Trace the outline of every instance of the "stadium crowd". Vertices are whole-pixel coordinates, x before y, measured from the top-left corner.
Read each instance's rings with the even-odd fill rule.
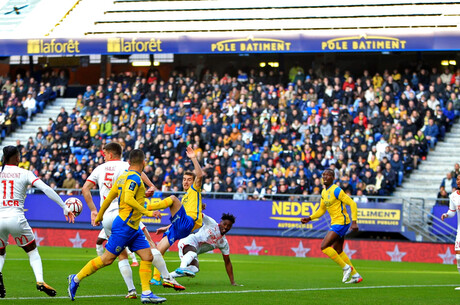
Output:
[[[203,192],[236,193],[231,195],[214,195],[218,198],[249,199],[280,199],[287,195],[319,195],[321,190],[321,172],[330,166],[336,173],[337,181],[345,192],[356,197],[390,195],[402,182],[405,174],[410,174],[444,136],[460,114],[460,69],[453,73],[448,69],[440,73],[434,68],[423,68],[376,72],[373,76],[366,69],[358,76],[337,68],[331,75],[325,75],[323,71],[305,70],[297,63],[287,73],[252,69],[246,72],[240,69],[236,75],[220,74],[207,70],[199,78],[192,72],[185,74],[174,70],[166,80],[156,70],[145,75],[128,72],[100,79],[98,84],[89,87],[77,97],[73,110],[62,109],[58,116],[25,143],[18,143],[21,153],[21,167],[32,170],[53,188],[80,188],[94,167],[103,162],[102,147],[110,141],[118,141],[123,145],[125,158],[133,148],[139,148],[145,151],[149,162],[144,171],[161,191],[182,191],[181,177],[184,171],[193,167],[185,155],[185,146],[192,144],[206,173]],[[47,73],[39,83],[31,77],[3,78],[0,98],[2,137],[19,127],[37,111],[41,111],[55,96],[60,82]],[[26,104],[28,98],[35,99],[38,108],[32,110]]]

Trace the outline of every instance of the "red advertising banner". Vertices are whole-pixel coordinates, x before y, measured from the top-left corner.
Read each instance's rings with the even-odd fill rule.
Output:
[[[455,253],[453,244],[420,243],[385,241],[349,240],[345,242],[344,250],[351,259],[379,260],[383,261],[406,262],[417,262],[455,264]],[[227,236],[230,246],[230,252],[236,254],[261,255],[291,256],[302,257],[326,257],[320,250],[321,239],[292,238],[253,236],[231,236]],[[99,231],[95,230],[46,229],[38,228],[34,230],[37,245],[82,248],[94,248]],[[153,241],[160,241],[160,236],[151,233]],[[177,242],[169,250],[177,252]],[[14,239],[10,237],[9,244],[15,244]]]

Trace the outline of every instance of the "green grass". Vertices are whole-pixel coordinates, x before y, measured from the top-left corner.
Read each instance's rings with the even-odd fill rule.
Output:
[[[374,261],[353,260],[356,267],[365,280],[361,284],[347,285],[341,283],[341,269],[328,258],[307,258],[235,255],[231,255],[236,281],[244,287],[234,287],[230,285],[220,253],[200,255],[201,269],[196,278],[179,278],[179,282],[187,287],[186,292],[177,292],[152,285],[153,292],[168,299],[167,304],[229,304],[233,305],[252,304],[329,304],[456,304],[460,302],[460,291],[454,291],[455,285],[460,286],[460,275],[454,265],[414,263],[398,263]],[[67,296],[67,275],[78,272],[89,259],[95,257],[95,250],[51,247],[39,247],[43,262],[45,281],[59,291],[57,298],[50,298],[35,289],[35,279],[26,254],[17,246],[9,246],[3,273],[8,296],[4,299],[0,299],[0,304],[71,304]],[[82,282],[77,294],[75,304],[140,304],[140,300],[124,300],[126,289],[116,263],[99,271]],[[179,261],[176,252],[169,253],[165,256],[170,272],[179,266]],[[133,269],[136,286],[140,292],[138,268]]]

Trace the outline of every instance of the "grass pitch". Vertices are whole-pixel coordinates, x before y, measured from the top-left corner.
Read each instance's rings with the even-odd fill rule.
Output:
[[[460,276],[455,265],[450,265],[415,263],[402,263],[356,260],[351,260],[365,280],[359,284],[347,285],[341,283],[342,272],[338,266],[328,258],[306,258],[263,256],[231,255],[236,282],[245,286],[235,287],[230,285],[225,269],[221,254],[205,254],[200,256],[201,270],[195,278],[181,278],[177,280],[188,288],[183,293],[157,286],[152,286],[153,293],[168,298],[166,304],[227,304],[232,305],[253,304],[332,304],[460,304],[460,291],[455,291],[454,287],[460,287]],[[82,281],[74,303],[69,300],[67,294],[67,276],[72,273],[77,273],[87,261],[95,257],[95,249],[82,249],[47,247],[39,247],[43,263],[45,282],[57,289],[58,295],[53,298],[49,297],[35,289],[35,279],[26,254],[17,246],[9,246],[3,271],[7,295],[5,299],[0,299],[0,304],[140,304],[140,299],[134,300],[123,299],[127,290],[116,263],[99,271]],[[165,258],[170,272],[179,266],[179,260],[176,252],[168,252]],[[139,294],[141,290],[137,266],[133,269],[134,281]]]

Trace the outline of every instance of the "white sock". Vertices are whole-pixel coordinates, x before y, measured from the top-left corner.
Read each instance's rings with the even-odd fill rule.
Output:
[[[185,276],[183,275],[178,274],[174,271],[170,273],[170,277],[173,278],[181,277]]]
[[[153,292],[150,290],[145,290],[147,291],[142,291],[142,294],[144,295],[148,295]]]
[[[96,244],[96,251],[98,256],[102,256],[104,252],[104,246],[102,245]]]
[[[343,269],[344,271],[348,269],[349,268],[351,267],[347,264],[343,267]]]
[[[151,250],[153,257],[153,265],[160,271],[161,275],[164,279],[167,278],[169,278],[170,275],[163,257],[158,249],[151,249]]]
[[[132,252],[128,255],[131,257],[132,261],[133,262],[137,262],[137,259],[135,253]]]
[[[0,255],[0,271],[1,273],[5,262],[6,252],[4,255]]]
[[[36,282],[43,282],[43,271],[41,258],[40,256],[37,248],[35,248],[35,249],[27,253],[29,257],[30,264],[32,268],[36,278]]]
[[[195,273],[198,273],[199,272],[199,268],[193,265],[191,265],[187,267],[189,270]]]
[[[193,260],[197,258],[197,253],[192,251],[188,251],[181,259],[180,269],[181,268],[186,268]]]
[[[457,268],[460,274],[460,254],[456,254],[457,266]]]
[[[133,279],[132,270],[130,266],[128,258],[123,260],[119,261],[118,266],[121,274],[128,288],[128,291],[135,289],[134,282],[133,284]]]
[[[359,273],[357,273],[352,276],[352,277],[357,278],[361,277]]]

